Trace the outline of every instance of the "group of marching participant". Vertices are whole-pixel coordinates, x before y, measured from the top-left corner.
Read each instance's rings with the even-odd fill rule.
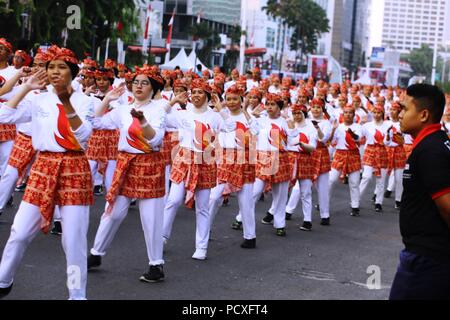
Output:
[[[12,53],[12,45],[1,37],[0,42],[0,150],[1,156],[0,207],[4,208],[16,185],[25,177],[27,185],[0,262],[0,296],[8,294],[12,287],[16,271],[27,247],[39,231],[49,232],[53,226],[56,234],[62,234],[62,245],[66,255],[68,280],[75,270],[80,276],[80,286],[68,288],[70,299],[86,299],[87,269],[99,267],[131,205],[137,200],[149,262],[148,270],[140,277],[141,281],[156,282],[164,279],[164,245],[173,239],[172,228],[178,209],[185,203],[195,208],[196,220],[194,260],[206,260],[213,221],[226,195],[236,192],[239,210],[231,227],[243,230],[242,248],[256,248],[256,221],[255,206],[263,193],[272,192],[272,205],[261,222],[274,226],[276,236],[286,236],[286,224],[301,200],[303,216],[302,231],[312,231],[313,185],[317,191],[321,225],[330,226],[330,197],[337,183],[347,181],[350,192],[351,216],[360,215],[360,197],[365,193],[372,177],[376,177],[374,195],[375,211],[382,212],[383,198],[395,191],[395,207],[399,209],[402,190],[402,172],[413,142],[411,137],[400,133],[399,120],[403,90],[399,88],[382,88],[349,83],[330,84],[312,79],[298,81],[273,75],[268,79],[261,79],[260,69],[254,68],[251,80],[233,70],[229,78],[217,67],[203,72],[201,77],[191,71],[163,70],[147,65],[130,69],[109,59],[102,66],[88,57],[80,64],[72,50],[55,46],[34,56],[31,68],[8,66],[7,62]],[[87,234],[90,208],[95,195],[105,195],[106,202],[92,248],[87,252]],[[442,129],[449,132],[450,108],[448,103]]]

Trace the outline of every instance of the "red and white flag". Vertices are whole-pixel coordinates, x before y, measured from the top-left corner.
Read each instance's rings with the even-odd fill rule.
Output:
[[[175,9],[174,10],[168,25],[169,27],[168,35],[166,41],[166,49],[168,50],[165,57],[165,63],[168,63],[170,59],[170,55],[171,43],[172,33],[174,21]]]
[[[142,51],[144,55],[147,55],[149,39],[149,32],[150,18],[152,10],[152,9],[150,4],[147,9],[146,16],[146,21],[144,30],[143,43],[142,47]]]

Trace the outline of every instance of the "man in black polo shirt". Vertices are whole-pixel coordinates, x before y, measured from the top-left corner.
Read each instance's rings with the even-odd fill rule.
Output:
[[[401,202],[400,219],[400,230],[405,248],[400,254],[400,263],[390,293],[390,300],[407,299],[450,299],[450,141],[447,135],[441,129],[440,122],[445,104],[445,96],[438,87],[425,84],[417,84],[409,87],[402,102],[403,109],[400,115],[400,123],[401,131],[414,137],[413,150],[407,162],[403,176],[403,182],[404,190]]]

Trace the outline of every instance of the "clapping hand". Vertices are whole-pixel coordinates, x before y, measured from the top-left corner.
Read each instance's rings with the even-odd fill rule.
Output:
[[[48,73],[44,70],[39,70],[39,71],[29,78],[25,84],[29,87],[30,90],[35,90],[44,88],[46,84],[47,74]]]

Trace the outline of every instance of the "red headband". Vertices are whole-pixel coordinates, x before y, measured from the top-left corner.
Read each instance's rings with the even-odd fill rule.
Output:
[[[326,105],[325,104],[323,100],[321,99],[313,99],[311,102],[311,106],[317,105],[318,106],[322,108]]]
[[[307,107],[305,105],[301,104],[295,104],[291,106],[292,113],[293,112],[299,112],[297,111],[307,112]]]
[[[0,44],[4,46],[11,54],[13,50],[13,47],[10,42],[9,42],[4,38],[0,38]]]
[[[72,50],[65,48],[60,48],[55,45],[51,47],[51,52],[49,48],[49,50],[53,55],[50,60],[53,61],[57,60],[61,60],[67,62],[77,65],[78,64],[78,60],[75,54]]]
[[[111,69],[117,66],[116,60],[115,62],[113,59],[106,59],[104,63],[104,67],[108,69]]]
[[[273,101],[277,102],[281,102],[283,101],[281,96],[279,94],[267,93],[266,96],[266,102]]]
[[[243,96],[244,95],[244,91],[236,85],[232,85],[231,88],[230,86],[226,92],[226,95],[230,94],[234,94],[239,96]]]
[[[97,62],[89,58],[87,58],[83,60],[83,66],[88,67],[88,68],[91,67],[98,68],[98,66]]]
[[[200,89],[206,92],[211,94],[212,90],[212,89],[208,83],[202,79],[200,78],[193,80],[191,86],[191,90],[196,89]]]
[[[262,95],[259,89],[257,88],[252,88],[249,93],[249,95],[253,95],[258,97],[261,101],[262,98]]]
[[[97,70],[94,72],[94,76],[97,78],[102,77],[106,77],[110,79],[115,77],[113,71],[109,70]]]
[[[185,79],[176,79],[173,84],[173,88],[176,89],[174,88],[180,87],[185,88],[187,91],[188,87],[185,81],[183,80]]]
[[[14,55],[17,56],[21,57],[24,62],[24,64],[25,66],[29,66],[32,60],[32,59],[25,51],[21,50],[17,50]]]
[[[159,74],[157,70],[158,70],[157,67],[144,64],[145,65],[141,68],[137,66],[135,68],[135,72],[136,76],[139,75],[145,75],[150,78],[156,81],[161,84],[164,84],[164,81],[160,74]]]

